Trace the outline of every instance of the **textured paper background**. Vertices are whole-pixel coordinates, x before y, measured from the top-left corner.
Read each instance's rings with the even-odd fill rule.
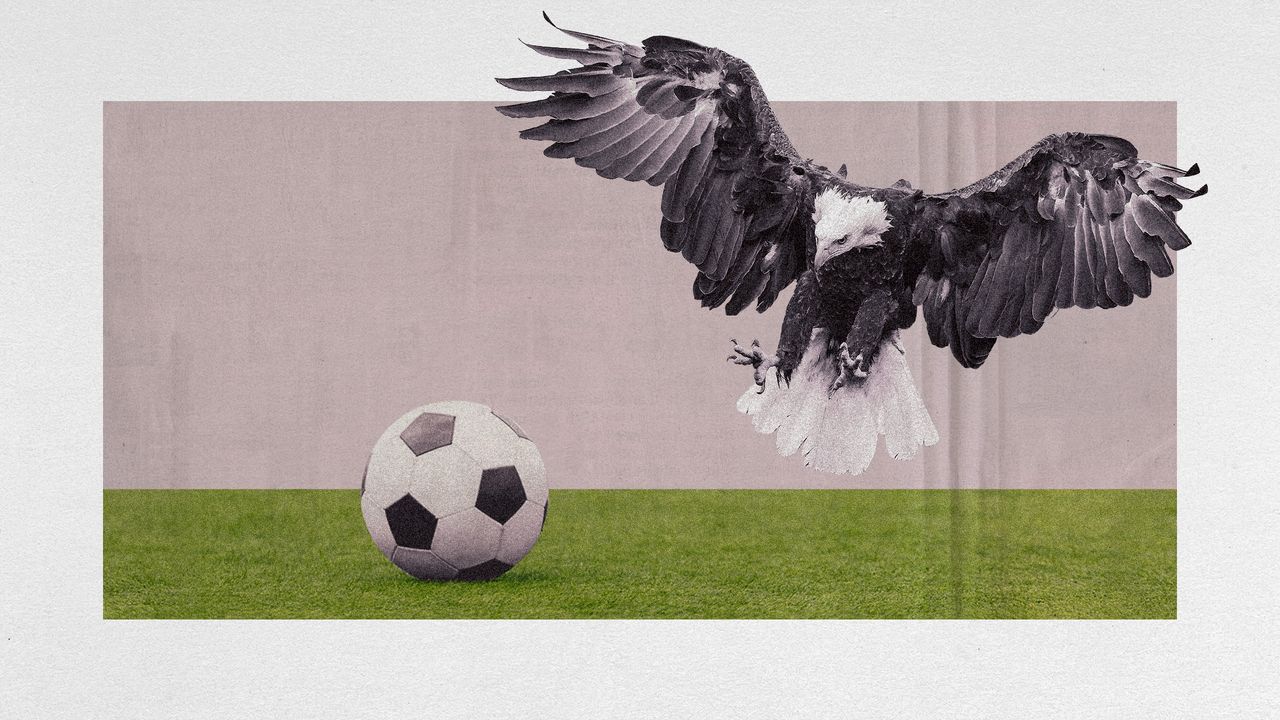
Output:
[[[490,78],[511,72],[516,35],[545,43],[556,36],[537,25],[538,4],[509,2],[448,7],[412,1],[379,8],[328,4],[87,6],[81,3],[10,4],[3,27],[14,71],[0,78],[14,111],[0,114],[5,267],[3,408],[0,468],[7,500],[0,504],[0,623],[3,707],[26,717],[49,716],[207,717],[221,708],[238,717],[274,718],[307,712],[385,718],[411,713],[505,717],[825,717],[839,713],[886,717],[1269,717],[1280,702],[1271,671],[1280,660],[1275,598],[1280,590],[1280,488],[1275,479],[1280,401],[1272,369],[1280,349],[1270,318],[1275,204],[1267,169],[1280,166],[1274,123],[1280,104],[1269,88],[1280,56],[1280,20],[1257,4],[1185,7],[1147,0],[1106,7],[1066,0],[1048,5],[1002,2],[851,5],[847,2],[699,4],[654,0],[613,7],[555,5],[551,15],[590,30],[634,39],[665,31],[724,46],[751,60],[775,98],[798,100],[1036,99],[1179,100],[1179,159],[1201,161],[1214,188],[1179,220],[1197,242],[1179,267],[1179,619],[1175,622],[263,622],[103,622],[102,617],[102,100],[107,99],[488,100],[502,98]]]
[[[641,183],[609,182],[574,164],[541,157],[542,144],[518,140],[516,131],[532,123],[503,117],[488,103],[108,103],[105,109],[105,482],[108,487],[354,487],[371,445],[387,423],[414,405],[453,398],[483,401],[518,419],[541,446],[554,487],[1168,487],[1175,485],[1175,278],[1156,280],[1152,296],[1123,309],[1061,311],[1036,335],[1000,341],[985,367],[971,372],[928,343],[921,320],[903,335],[911,365],[943,440],[910,462],[892,460],[882,449],[865,475],[854,478],[811,472],[796,458],[782,458],[734,407],[751,374],[725,362],[731,336],[774,348],[789,291],[765,315],[706,312],[691,297],[692,266],[662,248],[657,233],[660,190]],[[963,186],[996,170],[1049,132],[1108,132],[1132,140],[1147,159],[1175,161],[1175,106],[1171,103],[779,103],[778,116],[800,151],[834,167],[845,161],[858,182],[885,186],[903,177],[929,192]]]

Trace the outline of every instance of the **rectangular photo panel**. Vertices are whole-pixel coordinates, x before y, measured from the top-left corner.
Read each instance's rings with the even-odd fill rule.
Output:
[[[660,186],[605,178],[540,142],[519,137],[544,118],[508,118],[484,102],[324,103],[114,102],[104,104],[104,616],[114,618],[1175,618],[1176,605],[1176,259],[1154,227],[1173,218],[1164,183],[1177,181],[1176,104],[1159,102],[777,102],[772,109],[803,164],[737,171],[718,135],[723,175],[685,189],[695,204],[717,198],[723,218],[677,207]],[[715,282],[763,278],[756,267],[728,261],[758,248],[760,263],[794,269],[768,309],[731,315],[698,302]],[[806,350],[786,382],[770,369],[758,396],[751,367],[791,348]],[[1138,165],[1113,140],[1038,142],[1064,132],[1105,135],[1137,148]],[[663,222],[692,222],[691,248],[666,249],[681,236]],[[947,301],[989,316],[970,327]],[[980,331],[959,353],[957,323]],[[659,130],[621,142],[660,147]],[[996,174],[993,184],[947,195]]]

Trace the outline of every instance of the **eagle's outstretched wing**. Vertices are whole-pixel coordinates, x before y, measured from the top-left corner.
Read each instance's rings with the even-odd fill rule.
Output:
[[[1164,278],[1175,271],[1165,248],[1180,250],[1191,243],[1173,217],[1183,201],[1205,193],[1207,186],[1193,192],[1173,180],[1198,173],[1198,166],[1183,170],[1139,159],[1133,145],[1123,139],[1101,135],[1067,134],[1047,137],[998,172],[963,189],[920,198],[911,225],[911,254],[919,267],[913,301],[922,306],[931,342],[940,347],[948,346],[964,367],[977,367],[985,360],[997,338],[1036,332],[1055,308],[1124,306],[1151,293],[1151,273]]]
[[[580,62],[581,66],[548,76],[499,79],[500,84],[520,91],[551,91],[547,99],[499,107],[499,111],[511,117],[550,117],[548,122],[521,132],[522,138],[554,142],[543,151],[550,157],[570,158],[604,176],[663,185],[661,235],[667,249],[680,252],[699,269],[693,292],[705,307],[716,307],[727,301],[726,313],[735,314],[754,301],[761,312],[811,263],[811,167],[800,159],[778,123],[750,66],[720,50],[665,36],[649,37],[640,47],[592,35],[561,30],[588,45],[586,49],[528,46],[543,55]]]

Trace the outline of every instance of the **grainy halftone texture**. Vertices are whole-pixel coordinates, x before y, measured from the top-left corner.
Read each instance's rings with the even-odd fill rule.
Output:
[[[105,108],[105,482],[108,487],[357,487],[369,449],[388,422],[416,404],[453,399],[484,401],[518,423],[539,444],[555,487],[1173,487],[1175,483],[1175,314],[1173,278],[1156,282],[1152,297],[1117,310],[1062,310],[1037,335],[1002,341],[980,372],[960,369],[947,350],[930,347],[919,323],[903,335],[911,366],[942,440],[907,463],[880,451],[864,475],[853,478],[816,473],[777,452],[733,407],[750,374],[724,363],[731,337],[775,343],[787,295],[765,316],[708,314],[691,298],[692,267],[663,249],[658,235],[660,190],[645,185],[604,180],[570,162],[549,160],[516,133],[523,126],[484,103],[450,103],[108,103]],[[852,180],[883,186],[904,177],[928,192],[958,187],[987,175],[1049,133],[1071,130],[1122,135],[1147,159],[1177,163],[1173,103],[824,103],[777,103],[776,113],[800,152],[834,167],[847,162]]]

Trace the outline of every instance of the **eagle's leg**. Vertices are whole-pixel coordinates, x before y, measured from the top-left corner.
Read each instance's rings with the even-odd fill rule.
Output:
[[[764,392],[768,367],[777,367],[778,383],[789,382],[793,372],[799,365],[817,321],[820,301],[816,276],[812,271],[805,271],[797,281],[797,285],[786,311],[778,344],[777,354],[771,356],[763,354],[759,347],[758,341],[754,341],[751,348],[744,348],[734,341],[734,354],[727,359],[742,365],[753,365],[755,369],[755,381],[760,393]]]
[[[894,310],[896,304],[888,288],[879,288],[868,294],[859,307],[846,339],[839,347],[836,357],[838,372],[829,389],[829,395],[848,383],[859,384],[867,377],[876,358],[888,319]]]
[[[806,350],[818,321],[821,305],[818,282],[815,272],[810,270],[805,272],[798,278],[795,291],[787,306],[778,343],[778,372],[779,380],[789,382],[793,373],[799,365]]]

